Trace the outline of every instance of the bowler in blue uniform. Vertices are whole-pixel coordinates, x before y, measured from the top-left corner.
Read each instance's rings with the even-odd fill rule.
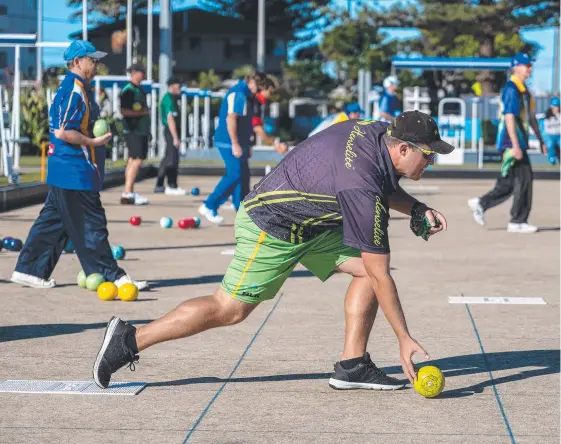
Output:
[[[57,283],[50,277],[68,240],[72,242],[81,265],[86,275],[101,273],[107,281],[113,282],[118,286],[134,282],[141,290],[147,286],[147,282],[135,282],[118,265],[112,254],[108,239],[107,222],[99,193],[101,189],[104,175],[105,145],[112,137],[111,132],[99,137],[91,137],[91,129],[95,120],[99,117],[99,109],[87,84],[95,77],[97,62],[107,54],[96,50],[90,42],[76,39],[63,54],[69,70],[59,87],[49,111],[49,130],[50,136],[47,180],[49,191],[45,204],[30,231],[11,278],[12,282],[35,288],[53,288]]]

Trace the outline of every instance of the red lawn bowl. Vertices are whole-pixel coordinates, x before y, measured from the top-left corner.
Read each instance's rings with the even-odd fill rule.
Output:
[[[130,224],[134,226],[139,226],[141,223],[141,217],[137,216],[132,216],[129,220]]]
[[[187,219],[180,219],[178,222],[178,227],[181,229],[185,229],[189,228],[188,226]]]

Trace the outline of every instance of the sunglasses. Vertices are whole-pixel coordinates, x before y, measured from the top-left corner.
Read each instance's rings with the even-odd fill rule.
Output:
[[[406,142],[410,145],[416,149],[422,152],[424,158],[430,162],[434,160],[436,157],[436,152],[423,148],[411,142]]]
[[[97,65],[99,61],[100,60],[89,57],[83,57],[86,59],[90,60],[93,65]]]

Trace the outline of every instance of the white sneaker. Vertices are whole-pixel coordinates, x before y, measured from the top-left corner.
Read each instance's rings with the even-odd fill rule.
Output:
[[[47,281],[39,277],[15,271],[14,271],[11,278],[11,282],[15,283],[34,288],[52,288],[56,286],[56,282],[53,278]]]
[[[538,231],[538,227],[524,223],[508,223],[507,230],[507,232],[514,233],[521,233],[525,234],[534,233]]]
[[[136,193],[134,193],[134,204],[137,205],[146,205],[149,203],[148,199]]]
[[[183,189],[178,187],[179,188],[171,188],[167,186],[166,185],[165,191],[165,195],[176,196],[181,196],[186,195],[186,190]]]
[[[235,207],[233,203],[231,202],[227,202],[220,208],[223,208],[227,210],[231,210],[235,211]]]
[[[469,208],[473,211],[473,216],[475,221],[478,225],[483,226],[485,225],[484,216],[484,211],[480,204],[480,199],[478,198],[473,198],[468,200],[468,204]]]
[[[137,287],[139,291],[141,291],[148,288],[149,286],[147,281],[135,281],[131,279],[129,275],[125,275],[120,278],[113,283],[118,287],[118,288],[124,284],[128,283],[132,283]]]
[[[222,224],[224,220],[224,218],[223,217],[219,215],[217,211],[214,211],[206,207],[207,206],[203,203],[199,208],[199,213],[205,217],[208,220],[213,223],[218,224]]]

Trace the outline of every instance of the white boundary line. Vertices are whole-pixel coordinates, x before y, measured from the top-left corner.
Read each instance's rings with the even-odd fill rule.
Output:
[[[454,304],[502,304],[525,305],[546,305],[547,303],[540,297],[461,297],[449,297],[448,299],[449,303]]]

